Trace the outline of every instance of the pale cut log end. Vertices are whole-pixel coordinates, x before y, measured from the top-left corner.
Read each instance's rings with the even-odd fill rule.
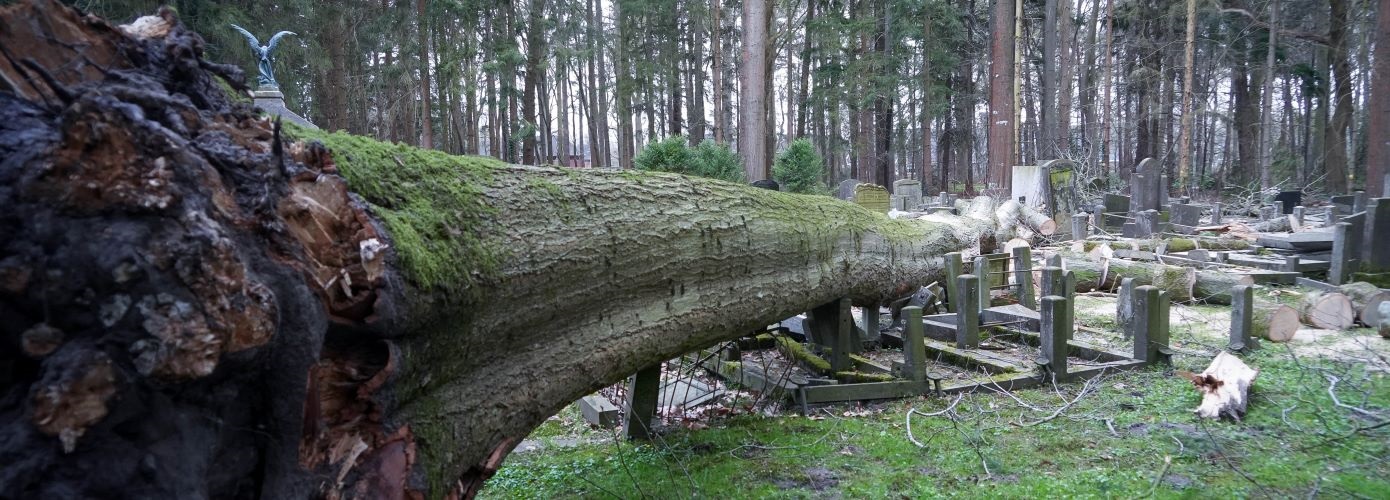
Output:
[[[1213,360],[1206,370],[1197,375],[1187,372],[1179,372],[1180,375],[1190,380],[1202,395],[1202,401],[1194,411],[1199,417],[1216,419],[1226,416],[1239,421],[1246,413],[1248,401],[1248,392],[1259,372],[1228,352],[1221,352]]]
[[[1332,292],[1313,292],[1304,297],[1299,304],[1300,317],[1308,325],[1324,329],[1341,330],[1349,328],[1354,325],[1355,315],[1351,300],[1344,294]]]
[[[1300,325],[1297,311],[1288,306],[1280,306],[1269,315],[1267,334],[1265,338],[1273,342],[1287,342],[1293,339]]]

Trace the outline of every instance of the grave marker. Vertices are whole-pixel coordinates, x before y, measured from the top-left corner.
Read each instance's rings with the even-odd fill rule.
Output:
[[[978,288],[978,302],[980,312],[984,309],[992,306],[992,286],[994,281],[993,276],[990,272],[988,259],[984,256],[977,256],[974,261],[974,275],[980,278],[980,284]]]
[[[1367,204],[1367,196],[1365,192],[1366,191],[1358,190],[1352,194],[1353,200],[1351,213],[1357,213],[1365,211]]]
[[[1014,276],[1014,280],[1019,289],[1018,295],[1019,303],[1031,309],[1037,309],[1037,304],[1034,297],[1032,264],[1031,257],[1031,248],[1026,246],[1012,248]]]
[[[1332,256],[1327,264],[1327,281],[1333,285],[1346,285],[1348,276],[1351,276],[1351,254],[1358,250],[1346,242],[1351,232],[1351,225],[1346,222],[1337,222],[1337,225],[1332,226]]]
[[[1218,202],[1214,204],[1213,209],[1211,225],[1217,225],[1221,223],[1223,216],[1223,204]]]
[[[920,182],[914,179],[901,179],[893,183],[893,190],[895,195],[902,197],[905,208],[903,210],[915,210],[922,202],[923,194]]]
[[[957,277],[957,287],[963,300],[961,302],[956,313],[956,347],[962,349],[973,349],[979,346],[979,317],[978,292],[980,285],[980,279],[971,274],[964,274]]]
[[[887,214],[891,207],[890,199],[887,190],[880,186],[865,183],[856,185],[853,191],[853,202],[867,209],[881,213]]]
[[[641,370],[629,378],[627,397],[627,415],[624,421],[624,435],[631,440],[646,440],[651,438],[653,434],[652,424],[658,406],[661,389],[660,379],[662,366],[661,362]]]
[[[1382,249],[1386,248],[1384,242],[1390,239],[1390,197],[1374,198],[1369,203],[1365,214],[1363,242],[1363,248],[1360,266],[1360,272],[1378,273],[1390,271],[1390,251],[1373,252],[1372,249],[1379,243]]]
[[[1201,207],[1183,204],[1175,204],[1170,207],[1170,222],[1174,227],[1175,231],[1188,234],[1194,232],[1195,228],[1200,225],[1201,216],[1203,211]]]
[[[1090,215],[1085,213],[1077,213],[1072,216],[1072,228],[1071,235],[1074,240],[1084,240],[1089,233],[1088,228],[1088,224],[1090,219]]]
[[[1129,212],[1141,212],[1147,210],[1159,210],[1162,206],[1162,199],[1166,191],[1161,184],[1162,180],[1159,163],[1152,158],[1145,158],[1136,166],[1132,178],[1131,189],[1132,201]]]
[[[1164,327],[1166,321],[1161,316],[1166,312],[1163,307],[1159,289],[1151,285],[1143,285],[1135,288],[1133,300],[1133,318],[1131,325],[1134,341],[1133,358],[1147,362],[1151,364],[1157,361],[1160,347],[1167,348],[1167,333]]]
[[[1056,296],[1044,296],[1041,302],[1040,335],[1042,353],[1047,362],[1047,369],[1058,379],[1063,379],[1067,374],[1068,339],[1070,338],[1070,331],[1073,327],[1071,306],[1067,298]]]
[[[960,294],[956,284],[958,284],[957,277],[964,274],[963,262],[962,255],[958,252],[952,252],[945,255],[945,270],[946,274],[945,279],[948,299],[947,304],[947,312],[959,312]]]
[[[1048,265],[1041,270],[1042,277],[1041,288],[1041,295],[1045,297],[1050,295],[1065,296],[1065,277],[1063,268]]]
[[[1233,351],[1242,351],[1246,349],[1255,347],[1251,334],[1253,329],[1254,313],[1253,307],[1254,303],[1253,290],[1252,285],[1235,285],[1232,290],[1232,305],[1231,328],[1229,342],[1229,348]]]
[[[903,338],[904,370],[905,378],[916,381],[921,381],[925,379],[926,365],[927,361],[923,339],[924,334],[923,330],[922,311],[921,307],[909,306],[901,310],[906,318],[906,325]]]
[[[1116,322],[1121,329],[1127,339],[1132,338],[1133,331],[1131,324],[1133,320],[1133,301],[1135,285],[1133,278],[1122,278],[1120,282],[1120,286],[1117,298]]]
[[[854,197],[854,188],[860,183],[855,179],[846,179],[839,184],[837,191],[837,197],[843,200],[852,201]]]
[[[1135,237],[1144,238],[1154,236],[1158,231],[1158,211],[1150,209],[1138,213],[1136,219]]]

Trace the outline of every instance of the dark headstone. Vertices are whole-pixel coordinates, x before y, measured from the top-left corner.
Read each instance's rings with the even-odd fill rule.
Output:
[[[1374,198],[1369,201],[1365,215],[1361,271],[1375,273],[1390,271],[1390,251],[1385,251],[1385,241],[1390,238],[1390,197]],[[1378,252],[1371,251],[1378,243],[1382,250]]]
[[[1275,195],[1274,201],[1278,202],[1282,202],[1283,214],[1291,214],[1293,207],[1298,206],[1302,204],[1302,191],[1282,191]]]
[[[776,191],[780,190],[780,186],[776,181],[769,179],[761,180],[752,182],[752,186],[765,189]]]

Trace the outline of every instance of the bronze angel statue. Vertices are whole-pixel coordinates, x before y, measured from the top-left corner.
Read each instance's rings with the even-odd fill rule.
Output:
[[[270,87],[279,88],[272,72],[271,53],[277,45],[282,37],[286,35],[298,35],[289,31],[281,31],[272,36],[266,45],[261,46],[257,38],[247,30],[233,23],[231,26],[245,36],[251,46],[253,53],[258,58],[259,82],[259,87]]]

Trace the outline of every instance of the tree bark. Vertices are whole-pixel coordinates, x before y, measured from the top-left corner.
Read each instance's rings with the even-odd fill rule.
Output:
[[[14,92],[0,92],[0,186],[0,226],[8,237],[0,245],[0,331],[6,339],[25,339],[23,349],[0,349],[6,384],[0,403],[0,460],[7,464],[0,491],[5,496],[99,496],[114,491],[141,491],[157,497],[335,497],[348,491],[370,497],[473,495],[522,437],[564,405],[644,367],[840,298],[873,304],[942,278],[943,253],[992,251],[995,220],[990,199],[976,199],[962,217],[939,215],[920,221],[895,220],[828,197],[788,197],[747,186],[668,174],[524,167],[295,128],[291,143],[250,107],[224,97],[216,77],[244,89],[241,71],[200,60],[201,40],[177,25],[171,10],[126,32],[51,2],[0,9],[0,44],[33,57],[34,64],[0,63],[0,74]],[[141,77],[108,79],[96,66]],[[94,466],[102,463],[102,474],[70,474]]]
[[[744,164],[746,180],[751,182],[765,179],[767,167],[765,163],[767,122],[767,105],[765,92],[768,82],[766,70],[768,35],[767,30],[768,0],[744,0],[742,11],[743,18],[741,83],[739,95],[740,100],[739,115],[738,150]]]
[[[420,91],[421,99],[421,113],[420,117],[422,128],[419,145],[427,149],[433,148],[433,130],[431,116],[432,105],[431,100],[431,83],[429,59],[429,49],[427,30],[426,0],[417,0],[416,4],[418,49],[419,53],[419,70],[421,81]]]
[[[1325,130],[1325,169],[1327,190],[1332,193],[1346,193],[1348,188],[1347,177],[1348,160],[1347,153],[1347,133],[1352,116],[1352,92],[1351,71],[1348,54],[1348,9],[1347,0],[1330,0],[1329,50],[1333,76],[1332,89],[1332,100],[1335,107],[1331,120]]]
[[[1194,121],[1193,103],[1194,91],[1196,12],[1196,0],[1187,0],[1184,58],[1183,84],[1181,106],[1181,130],[1179,142],[1178,180],[1179,192],[1184,193],[1190,193],[1191,187],[1191,180],[1192,140]]]
[[[1387,186],[1387,175],[1390,175],[1390,165],[1390,0],[1380,0],[1378,3],[1375,42],[1370,94],[1367,100],[1367,135],[1366,158],[1368,175],[1365,188],[1369,197],[1390,197],[1390,192],[1386,192]]]
[[[1231,301],[1231,287],[1240,284],[1253,284],[1253,280],[1247,276],[1229,274],[1216,271],[1195,270],[1190,268],[1109,258],[1096,261],[1083,254],[1064,252],[1066,269],[1075,271],[1077,276],[1077,291],[1104,290],[1117,290],[1121,278],[1134,278],[1136,286],[1152,285],[1170,293],[1171,301],[1178,302],[1200,301],[1208,303],[1228,305]]]
[[[1007,189],[1011,182],[1011,172],[1014,161],[1015,119],[1013,82],[1014,38],[1011,33],[1014,22],[1014,0],[994,0],[991,21],[990,91],[988,134],[988,163],[987,178],[998,187]],[[969,193],[973,186],[966,188]]]

